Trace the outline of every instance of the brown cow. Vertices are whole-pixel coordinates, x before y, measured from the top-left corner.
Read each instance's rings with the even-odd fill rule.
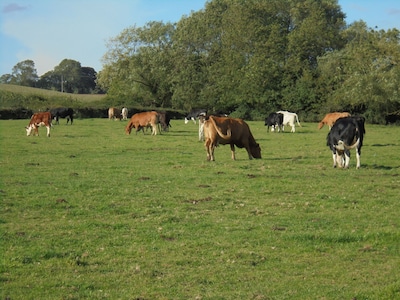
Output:
[[[50,137],[50,129],[52,125],[52,116],[50,112],[40,112],[32,115],[30,122],[27,127],[25,127],[27,134],[27,136],[31,136],[32,130],[34,131],[34,135],[39,135],[38,128],[40,126],[45,126],[47,129],[47,137]]]
[[[131,118],[128,124],[125,129],[126,134],[130,135],[132,128],[136,128],[136,133],[141,129],[142,129],[144,134],[144,128],[147,127],[151,126],[152,130],[152,135],[156,135],[158,130],[157,131],[157,126],[159,123],[159,114],[155,111],[150,111],[146,112],[143,112],[134,114]]]
[[[319,124],[317,129],[321,129],[325,124],[329,126],[329,130],[330,130],[337,119],[350,116],[350,113],[346,112],[332,112],[334,113],[329,113],[325,115],[325,116]]]
[[[225,145],[230,143],[232,159],[235,160],[235,145],[240,148],[245,148],[248,153],[249,159],[256,158],[261,158],[261,149],[259,145],[255,140],[247,123],[241,119],[211,116],[204,123],[204,128],[205,146],[207,153],[207,160],[214,161],[214,149],[220,144]]]
[[[121,111],[120,109],[114,107],[110,107],[108,110],[108,116],[109,120],[114,119],[116,120],[117,119],[121,120],[122,116]]]

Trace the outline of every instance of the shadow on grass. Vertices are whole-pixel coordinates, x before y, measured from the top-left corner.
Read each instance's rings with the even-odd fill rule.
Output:
[[[400,166],[387,166],[381,165],[374,164],[370,165],[366,165],[367,169],[368,168],[379,170],[393,170],[400,169]]]
[[[399,146],[396,144],[391,143],[389,144],[373,144],[370,146],[375,147],[380,147],[395,146]]]

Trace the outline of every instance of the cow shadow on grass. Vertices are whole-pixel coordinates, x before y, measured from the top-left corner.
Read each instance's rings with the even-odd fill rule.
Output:
[[[391,143],[389,144],[373,144],[370,146],[375,147],[380,147],[395,146],[399,146],[396,144]]]
[[[371,164],[369,165],[365,165],[366,169],[367,168],[378,170],[393,170],[400,169],[400,166],[387,166],[375,164]]]

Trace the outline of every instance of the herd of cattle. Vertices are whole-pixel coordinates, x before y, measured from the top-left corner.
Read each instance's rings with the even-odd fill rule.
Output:
[[[190,112],[185,118],[185,125],[191,120],[195,123],[199,120],[199,141],[204,141],[208,161],[215,161],[214,150],[219,145],[230,145],[232,159],[235,160],[235,147],[246,149],[249,159],[261,158],[261,146],[256,142],[248,124],[244,120],[230,117],[223,113],[208,114],[206,109],[197,109]],[[325,124],[330,128],[327,137],[327,146],[331,149],[333,160],[333,167],[349,168],[350,150],[355,149],[357,162],[356,167],[360,169],[360,162],[361,150],[365,133],[365,118],[361,116],[352,116],[346,112],[334,112],[326,115],[317,126],[320,130]],[[148,111],[133,114],[125,128],[126,134],[130,134],[133,128],[137,132],[151,127],[152,136],[162,131],[168,131],[170,126],[170,118],[166,112]],[[73,124],[73,110],[69,108],[55,108],[45,112],[38,112],[33,115],[26,129],[27,135],[39,135],[38,128],[44,125],[47,129],[47,135],[49,138],[53,119],[59,125],[59,118],[67,118],[67,123]],[[265,125],[268,131],[284,131],[285,126],[291,126],[291,132],[295,133],[295,125],[301,126],[297,113],[285,111],[279,111],[270,114],[265,119]],[[128,109],[111,107],[108,111],[108,120],[128,120]],[[398,119],[392,116],[386,120],[387,124],[400,120],[400,116],[396,115]]]

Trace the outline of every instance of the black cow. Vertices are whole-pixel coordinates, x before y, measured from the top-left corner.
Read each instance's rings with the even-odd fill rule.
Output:
[[[279,133],[282,128],[284,115],[280,113],[270,113],[265,119],[265,126],[267,126],[267,132],[269,132],[269,127],[271,127],[271,131],[275,131],[276,125]]]
[[[185,124],[187,124],[191,118],[196,125],[196,118],[198,118],[200,116],[206,116],[207,114],[207,109],[192,109],[189,114],[185,117]]]
[[[170,126],[171,128],[170,121],[171,119],[168,113],[164,111],[160,112],[158,112],[159,116],[159,124],[160,124],[163,131],[168,131]]]
[[[49,109],[52,116],[52,118],[56,120],[56,124],[59,124],[59,118],[67,118],[67,125],[70,119],[71,123],[72,126],[73,121],[73,110],[72,108],[68,108],[60,107],[58,108]]]
[[[385,117],[386,124],[384,125],[388,125],[390,123],[397,123],[395,122],[400,121],[400,114],[398,113],[392,113],[394,114],[389,114],[386,116]]]
[[[339,167],[348,168],[350,159],[350,149],[356,149],[357,169],[361,168],[360,167],[360,162],[361,148],[363,144],[363,139],[365,132],[365,118],[361,116],[350,116],[352,117],[339,118],[332,127],[330,131],[327,136],[327,146],[329,146],[332,152],[333,156],[333,165],[334,169],[338,164]]]

